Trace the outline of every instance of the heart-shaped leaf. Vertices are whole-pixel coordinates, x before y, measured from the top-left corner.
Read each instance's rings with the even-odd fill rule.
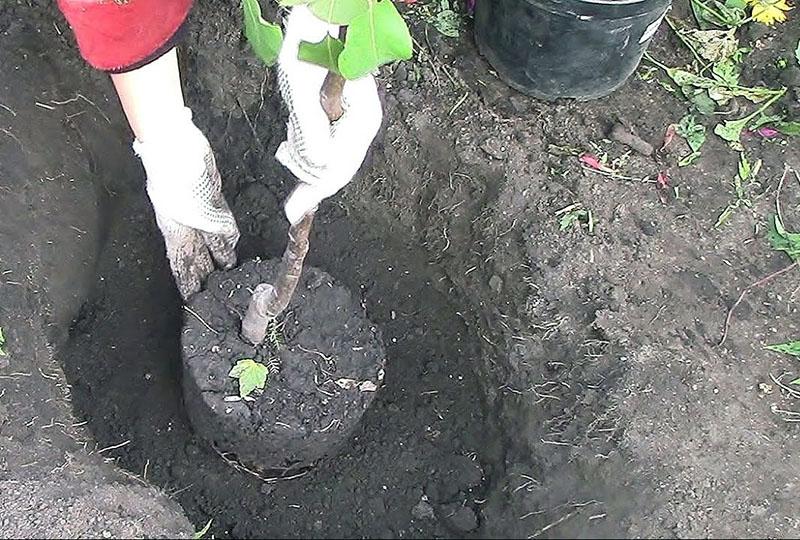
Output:
[[[319,18],[333,24],[348,25],[357,17],[365,13],[369,7],[369,0],[315,0],[309,3],[309,9]]]
[[[243,0],[243,4],[245,31],[245,36],[256,54],[265,64],[270,65],[274,64],[277,59],[282,44],[283,38],[282,32],[280,26],[268,22],[264,20],[261,14],[261,9],[258,0]]]
[[[772,351],[783,353],[794,356],[800,356],[800,341],[791,341],[785,343],[770,345],[766,346],[765,348]]]
[[[397,60],[409,59],[412,55],[412,40],[407,26],[391,0],[369,0],[366,12],[353,19],[348,27],[344,49],[339,57],[339,71],[345,79],[357,79],[366,75],[382,65]]]
[[[338,60],[341,53],[344,48],[342,41],[327,34],[324,39],[318,43],[301,42],[299,46],[298,58],[303,61],[309,62],[326,68],[335,73],[339,73]]]

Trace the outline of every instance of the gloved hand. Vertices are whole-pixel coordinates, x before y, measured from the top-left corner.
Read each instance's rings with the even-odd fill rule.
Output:
[[[301,181],[286,201],[284,209],[290,223],[297,224],[306,213],[315,209],[322,200],[336,193],[351,181],[361,165],[382,121],[382,110],[374,77],[370,76],[346,82],[342,95],[343,116],[335,122],[330,122],[320,103],[320,91],[328,71],[324,68],[298,59],[300,41],[318,43],[328,34],[338,38],[339,27],[318,19],[305,5],[293,7],[285,25],[285,36],[278,63],[278,72],[280,91],[289,111],[287,130],[287,140],[280,145],[275,157]]]
[[[236,262],[235,247],[239,238],[239,231],[230,209],[221,192],[221,179],[208,140],[193,123],[190,109],[185,108],[174,118],[165,118],[163,130],[158,137],[148,138],[146,142],[134,141],[133,148],[141,159],[147,175],[147,191],[155,212],[157,223],[165,241],[168,259],[181,296],[186,299],[193,293],[199,291],[203,281],[214,268],[211,257],[223,268],[231,268]]]

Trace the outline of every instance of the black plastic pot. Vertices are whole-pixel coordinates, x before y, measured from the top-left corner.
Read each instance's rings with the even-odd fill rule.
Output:
[[[637,67],[651,39],[671,4],[669,0],[477,0],[475,16],[475,34],[479,49],[505,81],[514,88],[532,96],[545,99],[568,97],[586,100],[605,96],[621,86]]]

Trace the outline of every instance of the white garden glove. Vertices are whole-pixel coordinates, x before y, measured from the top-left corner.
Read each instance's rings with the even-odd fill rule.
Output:
[[[221,192],[221,180],[209,142],[192,121],[191,109],[184,108],[175,118],[164,118],[164,128],[158,137],[148,138],[146,142],[135,141],[132,146],[141,159],[147,175],[147,191],[155,212],[157,223],[165,241],[168,259],[180,293],[184,299],[200,290],[201,284],[214,267],[211,257],[223,268],[232,268],[236,262],[235,247],[239,238],[239,231],[230,209]]]
[[[289,169],[301,182],[289,196],[284,207],[289,222],[296,225],[305,214],[315,209],[322,200],[335,194],[353,179],[361,165],[382,121],[382,111],[375,80],[371,75],[360,79],[346,82],[342,96],[343,115],[338,121],[330,122],[320,103],[320,91],[328,72],[325,68],[297,59],[300,41],[318,43],[328,34],[338,38],[339,27],[318,19],[307,7],[301,5],[293,8],[286,22],[284,42],[279,57],[278,72],[281,94],[289,110],[289,119],[287,127],[287,140],[280,145],[276,153],[277,160]]]

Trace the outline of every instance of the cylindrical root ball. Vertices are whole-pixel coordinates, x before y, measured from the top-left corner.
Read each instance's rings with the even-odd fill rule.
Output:
[[[256,469],[283,469],[308,465],[322,457],[333,454],[351,433],[374,398],[383,378],[385,355],[379,331],[367,319],[359,301],[345,288],[336,284],[331,276],[313,267],[307,267],[286,312],[270,326],[264,343],[256,348],[240,337],[241,320],[256,285],[274,281],[280,261],[249,261],[234,270],[216,272],[209,277],[206,290],[194,296],[186,308],[181,339],[182,349],[184,399],[189,418],[197,434],[219,450]],[[241,399],[238,380],[229,376],[232,367],[242,359],[252,359],[269,367],[265,388]]]

